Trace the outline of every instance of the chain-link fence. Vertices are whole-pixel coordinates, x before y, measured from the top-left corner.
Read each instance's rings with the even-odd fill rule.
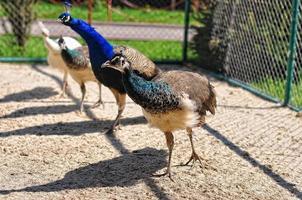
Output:
[[[298,24],[299,22],[298,27],[297,32],[298,30],[297,39],[297,55],[295,59],[295,65],[293,78],[292,93],[292,97],[290,100],[291,105],[295,106],[296,107],[302,108],[302,15],[301,17],[302,9],[302,4],[300,4],[299,7],[299,13]]]
[[[301,30],[302,26],[301,9],[300,0],[272,0],[268,1],[262,0],[217,0],[211,16],[210,33],[208,44],[214,46],[208,49],[214,55],[216,60],[221,60],[218,71],[222,72],[226,78],[260,95],[275,101],[288,103],[296,108],[302,109],[302,41],[301,42],[302,34]],[[300,19],[296,22],[296,18]],[[298,32],[296,29],[298,24]]]
[[[269,1],[257,0],[191,0],[160,0],[156,1],[146,0],[96,0],[92,1],[76,0],[71,12],[76,18],[87,19],[91,16],[93,26],[104,36],[114,44],[124,44],[136,48],[155,61],[173,61],[180,62],[186,60],[187,56],[192,60],[199,61],[202,66],[221,72],[228,79],[258,94],[275,101],[288,103],[298,109],[302,109],[302,51],[301,40],[302,18],[300,14],[302,10],[300,0],[273,0]],[[42,21],[49,30],[52,37],[57,37],[61,35],[75,37],[82,41],[72,30],[56,22],[56,18],[64,9],[60,0],[1,0],[0,5],[0,17],[1,21],[0,32],[0,60],[13,61],[30,59],[35,61],[46,56],[46,50],[43,44],[43,39],[36,21]],[[196,33],[188,26],[190,2],[194,12],[191,13],[190,25],[197,26],[197,35],[193,37]],[[198,49],[197,54],[191,49],[187,52],[187,38],[193,38],[193,47]],[[93,2],[91,15],[88,2]]]
[[[92,24],[96,29],[100,33],[114,44],[122,44],[131,46],[138,49],[155,61],[172,61],[181,62],[183,58],[183,50],[185,31],[185,0],[160,0],[156,1],[144,0],[114,0],[116,1],[104,0],[85,1],[75,0],[71,12],[74,17],[86,20],[91,16]],[[61,1],[51,0],[2,0],[0,4],[0,18],[1,22],[0,29],[0,59],[5,61],[28,60],[39,60],[46,57],[46,50],[43,45],[43,40],[41,32],[37,22],[41,20],[50,32],[50,36],[55,38],[61,35],[75,37],[83,42],[79,36],[69,28],[62,25],[56,21],[58,15],[64,11]],[[88,12],[91,4],[92,12]]]

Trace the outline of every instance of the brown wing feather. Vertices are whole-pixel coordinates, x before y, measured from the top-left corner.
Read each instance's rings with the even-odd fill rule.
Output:
[[[160,71],[152,61],[143,54],[137,50],[133,48],[125,46],[116,46],[115,45],[114,50],[116,54],[120,54],[122,50],[123,53],[132,64],[132,67],[135,72],[139,75],[147,80],[150,80],[158,74],[160,73]]]
[[[213,114],[215,114],[216,102],[216,95],[213,87],[210,83],[206,76],[201,75],[196,73],[183,71],[170,71],[161,74],[153,80],[158,81],[163,81],[169,84],[173,91],[180,93],[185,93],[189,95],[189,98],[195,102],[197,107],[197,110],[201,116],[206,114],[206,111],[210,111]]]
[[[86,67],[90,68],[91,70],[92,68],[90,61],[89,51],[88,46],[82,46],[75,49],[79,49],[82,53],[83,56],[84,54],[85,59]]]

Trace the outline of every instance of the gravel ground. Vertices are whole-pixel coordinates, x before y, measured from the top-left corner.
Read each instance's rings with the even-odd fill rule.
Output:
[[[173,153],[172,166],[173,183],[168,177],[154,178],[150,173],[163,171],[167,161],[167,149],[163,133],[158,130],[148,127],[139,107],[128,98],[121,129],[113,136],[108,136],[103,133],[109,127],[118,110],[113,97],[107,88],[103,87],[103,97],[105,108],[90,109],[89,106],[97,100],[97,87],[95,83],[88,84],[88,95],[86,101],[86,116],[77,115],[80,93],[79,86],[70,80],[71,91],[70,98],[58,99],[62,74],[51,68],[43,66],[13,65],[1,64],[0,99],[0,199],[132,199],[211,199],[261,199],[265,200],[302,199],[302,118],[296,117],[296,113],[286,108],[281,108],[274,104],[263,100],[239,88],[232,87],[225,83],[212,79],[218,95],[218,108],[216,116],[207,116],[207,124],[203,129],[199,128],[195,129],[194,140],[197,152],[203,157],[208,167],[202,168],[197,164],[193,167],[178,166],[187,160],[191,153],[189,139],[183,130],[175,133],[175,147]]]

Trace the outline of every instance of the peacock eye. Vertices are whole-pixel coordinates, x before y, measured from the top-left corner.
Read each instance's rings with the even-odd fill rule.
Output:
[[[68,22],[70,20],[70,16],[66,15],[68,16],[64,16],[64,22]]]

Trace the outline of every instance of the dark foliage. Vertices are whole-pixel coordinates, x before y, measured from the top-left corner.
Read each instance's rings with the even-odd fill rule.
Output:
[[[31,28],[31,25],[35,18],[35,15],[33,11],[33,5],[39,0],[13,0],[15,1],[7,0],[1,0],[0,3],[6,15],[8,20],[12,27],[12,31],[15,37],[17,45],[21,47],[24,47],[27,40],[29,36]]]
[[[213,26],[213,11],[212,6],[207,10],[201,10],[193,16],[205,26],[194,26],[196,33],[193,38],[190,46],[193,51],[197,56],[197,64],[204,68],[209,70],[222,72],[224,71],[223,66],[223,61],[225,57],[225,51],[223,51],[224,47],[224,42],[217,37],[212,36]]]

